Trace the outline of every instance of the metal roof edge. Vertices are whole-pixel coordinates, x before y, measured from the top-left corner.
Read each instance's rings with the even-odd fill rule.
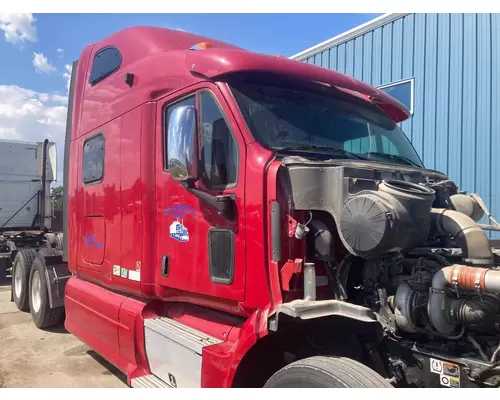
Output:
[[[316,54],[361,35],[395,20],[410,14],[411,13],[386,13],[367,22],[351,29],[336,36],[300,52],[288,58],[291,59],[301,61],[306,58]]]

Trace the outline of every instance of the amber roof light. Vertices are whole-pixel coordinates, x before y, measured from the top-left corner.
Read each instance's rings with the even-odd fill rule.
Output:
[[[211,48],[213,47],[211,43],[207,42],[201,42],[194,45],[189,49],[192,50],[201,50]]]

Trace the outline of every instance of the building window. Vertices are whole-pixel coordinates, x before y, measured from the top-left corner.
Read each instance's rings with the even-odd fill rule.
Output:
[[[83,163],[82,167],[83,183],[88,184],[101,181],[103,177],[104,169],[104,148],[105,144],[104,135],[100,133],[84,142],[83,151]]]
[[[226,120],[218,104],[212,95],[207,91],[200,92],[200,123],[202,140],[201,141],[202,150],[201,152],[203,169],[206,180],[211,187],[222,187],[233,186],[237,183],[238,161],[238,152],[237,145]]]
[[[91,73],[90,74],[89,83],[93,86],[95,85],[119,69],[122,61],[122,57],[120,52],[117,48],[113,47],[109,47],[98,51],[94,57]]]
[[[407,107],[411,114],[413,114],[414,78],[400,81],[376,87],[380,90],[391,96]]]
[[[164,161],[163,159],[164,167],[164,171],[168,170],[168,127],[169,125],[171,112],[176,108],[182,106],[191,106],[196,107],[196,98],[194,94],[189,96],[177,101],[166,108],[165,107],[164,116],[163,143],[163,149]]]

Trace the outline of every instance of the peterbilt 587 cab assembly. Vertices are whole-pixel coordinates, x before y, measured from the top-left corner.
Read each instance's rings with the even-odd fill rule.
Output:
[[[210,38],[153,27],[127,28],[85,48],[73,66],[64,159],[64,249],[40,250],[29,267],[25,296],[37,327],[44,328],[64,319],[65,328],[125,373],[131,387],[436,387],[499,386],[500,261],[485,232],[499,229],[479,196],[464,193],[443,173],[427,169],[398,125],[411,114],[394,98],[357,80],[323,68],[278,57],[253,53]]]

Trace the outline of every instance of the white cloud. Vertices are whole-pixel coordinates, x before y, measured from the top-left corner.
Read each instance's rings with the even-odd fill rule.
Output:
[[[40,93],[39,92],[38,97],[41,102],[50,102],[50,101],[58,103],[67,104],[68,102],[68,98],[67,96],[63,96],[56,93],[54,94]]]
[[[59,58],[63,58],[62,57],[64,54],[64,49],[61,48],[57,48],[56,51],[58,54]]]
[[[31,13],[0,13],[0,30],[4,31],[4,36],[6,41],[13,44],[18,44],[25,41],[36,42],[37,40],[37,35],[36,28],[34,24],[36,20]]]
[[[51,94],[49,100],[59,103],[66,104],[68,103],[68,98],[67,96],[63,96],[58,94]]]
[[[69,93],[70,82],[71,78],[72,69],[72,65],[68,64],[65,65],[65,71],[67,71],[63,73],[63,78],[67,79],[66,80],[66,85],[67,93]]]
[[[65,127],[67,111],[67,106],[55,106],[47,109],[46,110],[42,118],[37,121],[42,124],[52,126],[60,126]]]
[[[33,55],[33,59],[32,63],[35,68],[36,72],[49,74],[51,72],[57,70],[54,66],[50,64],[47,57],[42,54],[44,53],[38,53],[34,52]]]
[[[58,166],[62,166],[64,147],[64,137],[66,121],[67,107],[67,97],[56,93],[42,93],[12,85],[0,85],[0,139],[31,141],[42,141],[46,138],[56,143],[57,151],[57,162]],[[58,171],[58,182],[62,184],[62,174]]]

